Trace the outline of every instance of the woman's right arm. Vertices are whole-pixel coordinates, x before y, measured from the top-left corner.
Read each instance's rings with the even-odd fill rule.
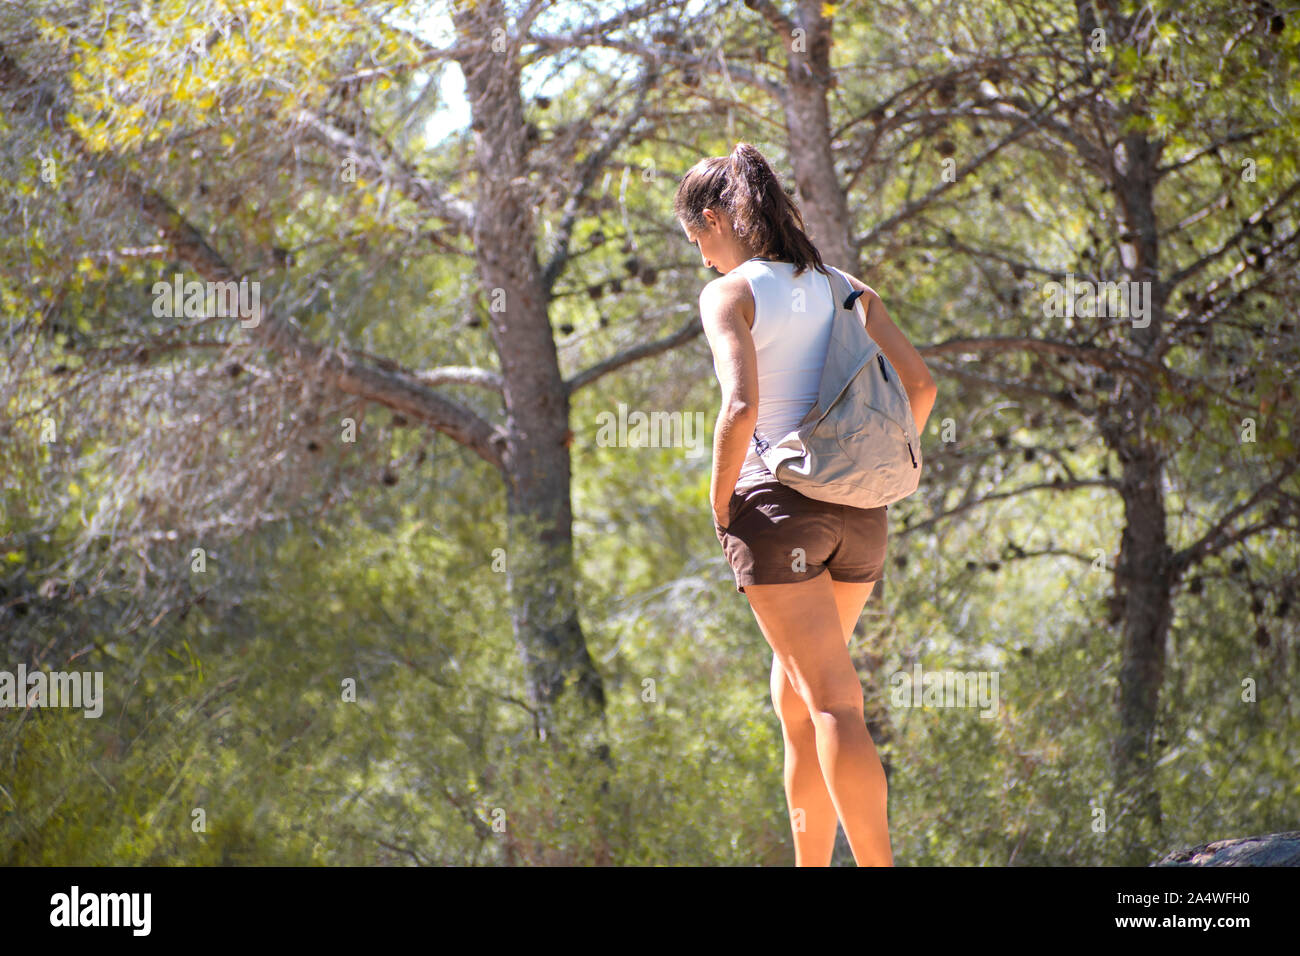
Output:
[[[855,277],[845,273],[851,285],[865,293],[860,299],[864,306],[867,330],[872,339],[878,344],[898,374],[907,394],[919,434],[923,433],[925,425],[936,401],[937,386],[921,356],[902,331],[891,319],[879,295]]]

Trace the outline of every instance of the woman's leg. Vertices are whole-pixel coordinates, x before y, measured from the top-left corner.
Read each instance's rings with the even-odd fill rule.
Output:
[[[782,667],[779,656],[774,655],[771,679],[772,701],[781,724],[784,746],[784,783],[794,845],[796,867],[828,866],[831,862],[838,823],[836,811],[820,767],[814,725],[806,705],[791,684]]]
[[[784,745],[784,780],[797,866],[828,866],[832,860],[838,818],[819,763],[814,725],[807,706],[789,681],[778,657],[774,655],[771,678],[771,691],[774,708],[781,722]],[[874,586],[874,582],[860,583],[832,581],[833,591],[845,643],[849,643],[857,622]]]
[[[819,765],[832,802],[859,865],[892,865],[887,823],[887,794],[884,773],[864,721],[862,688],[846,647],[845,616],[858,595],[842,591],[838,602],[835,587],[826,571],[803,583],[746,586],[745,594],[786,678],[807,709]],[[787,749],[793,744],[797,754],[793,771],[794,799],[813,804],[805,808],[810,865],[830,855],[824,849],[825,824],[807,811],[817,806],[817,796],[806,781],[807,728],[802,734],[786,735]],[[780,706],[789,711],[793,727],[801,723],[793,707],[785,707],[784,695]]]

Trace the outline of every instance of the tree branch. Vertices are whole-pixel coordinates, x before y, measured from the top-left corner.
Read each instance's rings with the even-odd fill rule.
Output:
[[[782,35],[783,42],[788,48],[791,36],[796,27],[794,23],[769,0],[743,0],[745,6],[763,16],[775,32]]]
[[[315,140],[338,153],[356,160],[359,172],[368,173],[377,179],[393,181],[409,199],[466,235],[472,234],[474,213],[471,203],[448,195],[441,187],[419,174],[411,164],[396,154],[392,147],[384,143],[385,151],[391,159],[387,163],[360,137],[347,133],[320,116],[306,110],[296,113],[296,122],[311,132]]]
[[[1161,177],[1187,166],[1227,145],[1251,139],[1257,136],[1278,129],[1276,125],[1239,131],[1221,138],[1212,143],[1193,151],[1180,159],[1158,167],[1155,171],[1157,176]]]
[[[640,344],[622,351],[568,379],[565,384],[569,394],[622,367],[642,359],[668,351],[692,339],[702,332],[702,324],[693,316],[683,326],[671,335],[653,342]],[[682,306],[684,310],[690,307]]]
[[[1115,479],[1080,479],[1073,481],[1065,481],[1040,483],[1023,486],[1006,492],[994,492],[958,505],[951,509],[916,523],[910,524],[905,528],[903,533],[911,533],[936,524],[947,518],[953,517],[985,503],[1011,498],[1032,491],[1042,490],[1063,491],[1086,487],[1105,487],[1116,491],[1120,485]]]
[[[500,374],[491,370],[466,366],[445,366],[432,369],[413,372],[415,378],[427,385],[439,385],[446,384],[479,386],[499,393],[503,393],[504,385]]]
[[[960,183],[963,177],[984,165],[1005,147],[1033,131],[1034,125],[1026,120],[1000,140],[991,145],[955,172],[952,180],[943,182],[922,196],[906,203],[894,213],[879,222],[866,235],[854,241],[858,248],[865,248],[879,236],[893,228],[897,224],[929,206],[942,195]]]
[[[545,267],[542,280],[545,292],[549,296],[556,280],[569,259],[572,233],[578,217],[581,204],[596,177],[615,150],[641,118],[643,106],[657,75],[655,67],[649,66],[637,82],[637,98],[633,107],[619,123],[605,134],[597,148],[588,155],[578,169],[577,185],[566,202],[556,235],[555,250]]]
[[[1171,559],[1171,565],[1176,575],[1180,575],[1192,565],[1218,553],[1250,535],[1273,526],[1272,521],[1243,528],[1230,532],[1226,529],[1236,518],[1279,490],[1282,482],[1300,469],[1300,463],[1294,462],[1287,465],[1280,474],[1259,487],[1242,503],[1228,510],[1200,539],[1174,553]]]
[[[504,469],[505,432],[458,403],[433,392],[409,373],[366,363],[342,349],[321,346],[307,339],[290,321],[268,310],[263,312],[258,323],[250,329],[250,337],[304,367],[313,367],[324,375],[332,375],[335,387],[346,393],[366,398],[418,419],[476,452],[482,458],[499,469]],[[181,258],[207,281],[239,282],[242,278],[166,200],[127,174],[123,186],[124,194],[138,202],[144,215],[162,232]]]
[[[917,349],[927,355],[1024,352],[1056,356],[1065,356],[1081,363],[1150,376],[1163,375],[1167,370],[1158,363],[1114,348],[1099,348],[1049,340],[1013,336],[1003,337],[991,337],[951,339]]]
[[[939,372],[973,383],[994,389],[1005,394],[1050,401],[1076,412],[1083,412],[1076,398],[1070,392],[1058,392],[1040,388],[1013,381],[1000,380],[977,374],[959,366],[946,363],[939,363]],[[925,356],[929,347],[917,347],[918,352]]]
[[[1026,273],[1036,273],[1058,281],[1065,280],[1070,273],[1046,268],[1015,259],[1006,254],[995,249],[985,249],[973,246],[953,236],[942,241],[930,243],[918,242],[908,243],[915,248],[926,248],[961,252],[973,257],[989,259],[1003,264],[1013,269],[1019,269]]]
[[[720,74],[724,72],[724,62],[720,57],[701,57],[667,45],[651,45],[635,40],[604,36],[587,38],[582,34],[534,36],[528,41],[547,52],[559,49],[571,49],[584,46],[602,47],[641,57],[652,62],[659,61],[690,69],[702,70]],[[785,87],[761,77],[750,70],[727,62],[725,70],[727,76],[766,93],[779,101],[784,101]]]
[[[1230,251],[1252,231],[1269,214],[1275,211],[1281,204],[1300,191],[1300,180],[1296,180],[1265,206],[1259,209],[1247,219],[1245,224],[1217,248],[1177,271],[1167,280],[1166,287],[1171,290],[1184,281]]]

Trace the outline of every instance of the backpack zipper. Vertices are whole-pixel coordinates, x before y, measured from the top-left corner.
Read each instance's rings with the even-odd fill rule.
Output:
[[[870,359],[864,359],[862,364],[856,370],[823,411],[821,415],[812,422],[806,421],[800,423],[799,428],[809,424],[815,426],[821,422],[852,384],[863,371]],[[918,467],[910,444],[910,440],[906,440],[907,430],[903,424],[881,409],[867,404],[865,407],[878,413],[881,417],[897,426],[904,435],[914,467]]]
[[[876,356],[885,382],[889,382],[884,359],[882,352],[878,352]],[[917,468],[918,466],[910,441],[906,439],[906,432],[904,429],[905,439],[911,459],[913,467]]]

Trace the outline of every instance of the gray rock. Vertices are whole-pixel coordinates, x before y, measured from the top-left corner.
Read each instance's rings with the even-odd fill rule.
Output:
[[[1300,830],[1267,835],[1222,840],[1171,853],[1152,865],[1157,866],[1300,866]]]

